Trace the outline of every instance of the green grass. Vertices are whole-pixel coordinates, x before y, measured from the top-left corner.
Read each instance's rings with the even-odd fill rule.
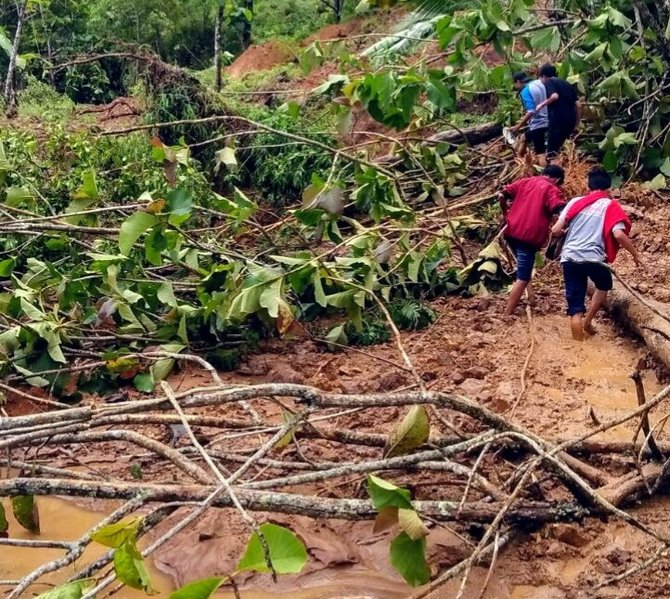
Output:
[[[266,41],[283,39],[301,41],[320,28],[332,22],[332,12],[325,7],[319,0],[256,0],[253,30],[254,43],[262,43]]]
[[[52,87],[46,84],[29,75],[27,86],[19,92],[18,96],[19,116],[24,118],[55,122],[61,122],[67,120],[73,113],[76,104],[68,97],[55,91]]]

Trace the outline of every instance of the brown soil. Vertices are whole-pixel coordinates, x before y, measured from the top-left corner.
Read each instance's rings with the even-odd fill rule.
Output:
[[[284,64],[295,59],[294,53],[288,46],[275,41],[270,41],[263,44],[251,46],[240,55],[230,66],[226,67],[225,71],[230,77],[239,78],[247,74],[259,71],[268,70],[278,65]]]
[[[639,341],[630,338],[604,314],[597,321],[598,334],[581,344],[572,341],[565,321],[559,267],[551,263],[540,271],[537,281],[538,304],[532,317],[536,344],[527,372],[528,388],[513,414],[516,421],[548,439],[571,438],[594,427],[588,408],[603,422],[636,407],[634,386],[628,375],[647,350]],[[531,534],[522,534],[501,552],[486,599],[557,599],[653,597],[668,597],[667,560],[621,583],[595,591],[594,587],[648,557],[655,549],[643,534],[616,521],[588,520],[581,525],[555,525]],[[521,373],[529,351],[530,326],[523,312],[510,322],[500,317],[505,301],[504,295],[466,299],[451,297],[434,301],[440,319],[424,332],[402,334],[402,339],[419,373],[432,389],[459,392],[508,417],[519,397]],[[372,536],[371,523],[354,523],[260,514],[258,518],[288,524],[305,540],[310,552],[309,565],[301,575],[282,577],[275,586],[267,576],[254,575],[238,580],[246,597],[290,596],[295,597],[407,597],[410,591],[388,564],[389,533]],[[221,375],[232,383],[284,382],[303,383],[346,393],[392,391],[413,384],[407,373],[390,365],[401,361],[393,343],[361,351],[330,354],[308,339],[267,342],[262,353],[251,357],[237,372]],[[214,509],[195,525],[156,553],[155,566],[172,577],[176,584],[233,570],[249,533],[234,511]],[[658,195],[630,186],[621,196],[634,218],[634,238],[651,267],[643,274],[623,252],[616,270],[643,292],[662,301],[670,301],[670,268],[666,224],[670,218],[670,207]],[[140,453],[113,442],[77,454],[75,463],[98,471],[130,474],[130,465],[140,463],[146,480],[169,481],[178,475],[170,471],[155,471]],[[319,427],[388,433],[402,413],[394,407],[367,410],[320,423]],[[460,540],[447,527],[431,527],[427,554],[436,574],[463,558]],[[388,475],[399,485],[411,485],[419,500],[448,494],[449,481],[436,475]],[[669,500],[661,497],[632,508],[634,515],[663,534],[670,535]],[[301,440],[299,450],[311,460],[341,461],[343,447],[321,440]],[[292,490],[329,497],[361,496],[358,478],[345,485],[319,485]],[[172,385],[179,390],[210,383],[207,373],[187,369],[173,376]],[[644,378],[649,397],[668,379],[666,371],[649,358]],[[227,452],[245,451],[248,439],[229,434],[214,441],[209,447]],[[380,449],[347,446],[346,459],[364,460],[379,457]],[[630,440],[636,427],[629,423],[595,438],[607,440]],[[269,421],[281,422],[280,408],[260,399],[253,404]],[[475,599],[488,568],[475,568],[465,597]],[[238,406],[229,405],[202,411],[235,418],[245,417]],[[58,448],[49,458],[51,466],[72,465],[73,456]],[[164,426],[145,426],[141,432],[166,442],[171,436]],[[4,409],[12,415],[26,412],[24,402],[12,397]],[[452,582],[432,597],[455,597],[458,582]],[[598,465],[616,473],[619,458],[601,458]],[[301,460],[296,445],[283,450],[284,459]],[[652,414],[652,425],[670,412],[663,407]],[[153,535],[160,534],[171,522],[165,522]],[[667,431],[659,439],[669,441]],[[432,422],[437,433],[442,425]]]

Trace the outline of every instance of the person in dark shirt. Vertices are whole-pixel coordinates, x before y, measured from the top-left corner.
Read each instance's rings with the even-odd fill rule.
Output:
[[[528,298],[531,303],[535,300],[531,282],[536,253],[546,243],[553,216],[562,210],[566,203],[559,185],[563,184],[564,172],[562,168],[556,165],[548,165],[541,176],[522,178],[505,187],[498,196],[505,219],[504,237],[514,252],[517,263],[516,281],[512,287],[505,314],[510,316],[514,312],[524,292],[528,290]]]
[[[550,64],[544,64],[539,71],[540,81],[545,85],[547,99],[536,107],[538,111],[547,106],[549,111],[549,124],[547,144],[547,157],[549,161],[555,160],[567,139],[572,135],[580,121],[581,113],[578,97],[574,86],[562,79],[558,79],[556,68]]]

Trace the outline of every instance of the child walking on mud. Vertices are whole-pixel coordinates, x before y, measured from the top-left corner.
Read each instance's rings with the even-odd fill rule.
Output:
[[[582,341],[585,334],[594,335],[593,319],[603,305],[613,285],[611,268],[607,265],[613,263],[621,246],[632,255],[637,266],[644,268],[642,259],[630,240],[631,221],[619,203],[610,198],[611,176],[603,168],[595,167],[588,174],[589,195],[572,199],[566,206],[552,229],[554,236],[566,235],[560,258],[564,276],[567,311],[574,340]],[[588,311],[585,305],[588,279],[594,284],[595,290]]]
[[[505,313],[508,316],[513,314],[523,294],[527,289],[529,302],[534,304],[534,293],[531,282],[536,254],[548,239],[552,219],[566,204],[560,187],[564,179],[564,170],[556,165],[548,165],[540,176],[523,178],[505,187],[498,196],[505,219],[504,236],[514,253],[517,264],[516,280],[511,290]]]

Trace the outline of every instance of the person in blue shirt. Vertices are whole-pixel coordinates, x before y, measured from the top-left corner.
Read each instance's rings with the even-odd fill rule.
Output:
[[[546,166],[546,159],[545,155],[547,150],[546,140],[549,123],[548,109],[544,107],[538,110],[538,108],[547,98],[545,86],[538,80],[531,80],[525,72],[514,73],[514,87],[519,93],[525,113],[522,119],[509,130],[516,132],[527,126],[522,142],[519,148],[519,154],[522,156],[526,155],[527,147],[531,146],[538,159],[539,166]]]

